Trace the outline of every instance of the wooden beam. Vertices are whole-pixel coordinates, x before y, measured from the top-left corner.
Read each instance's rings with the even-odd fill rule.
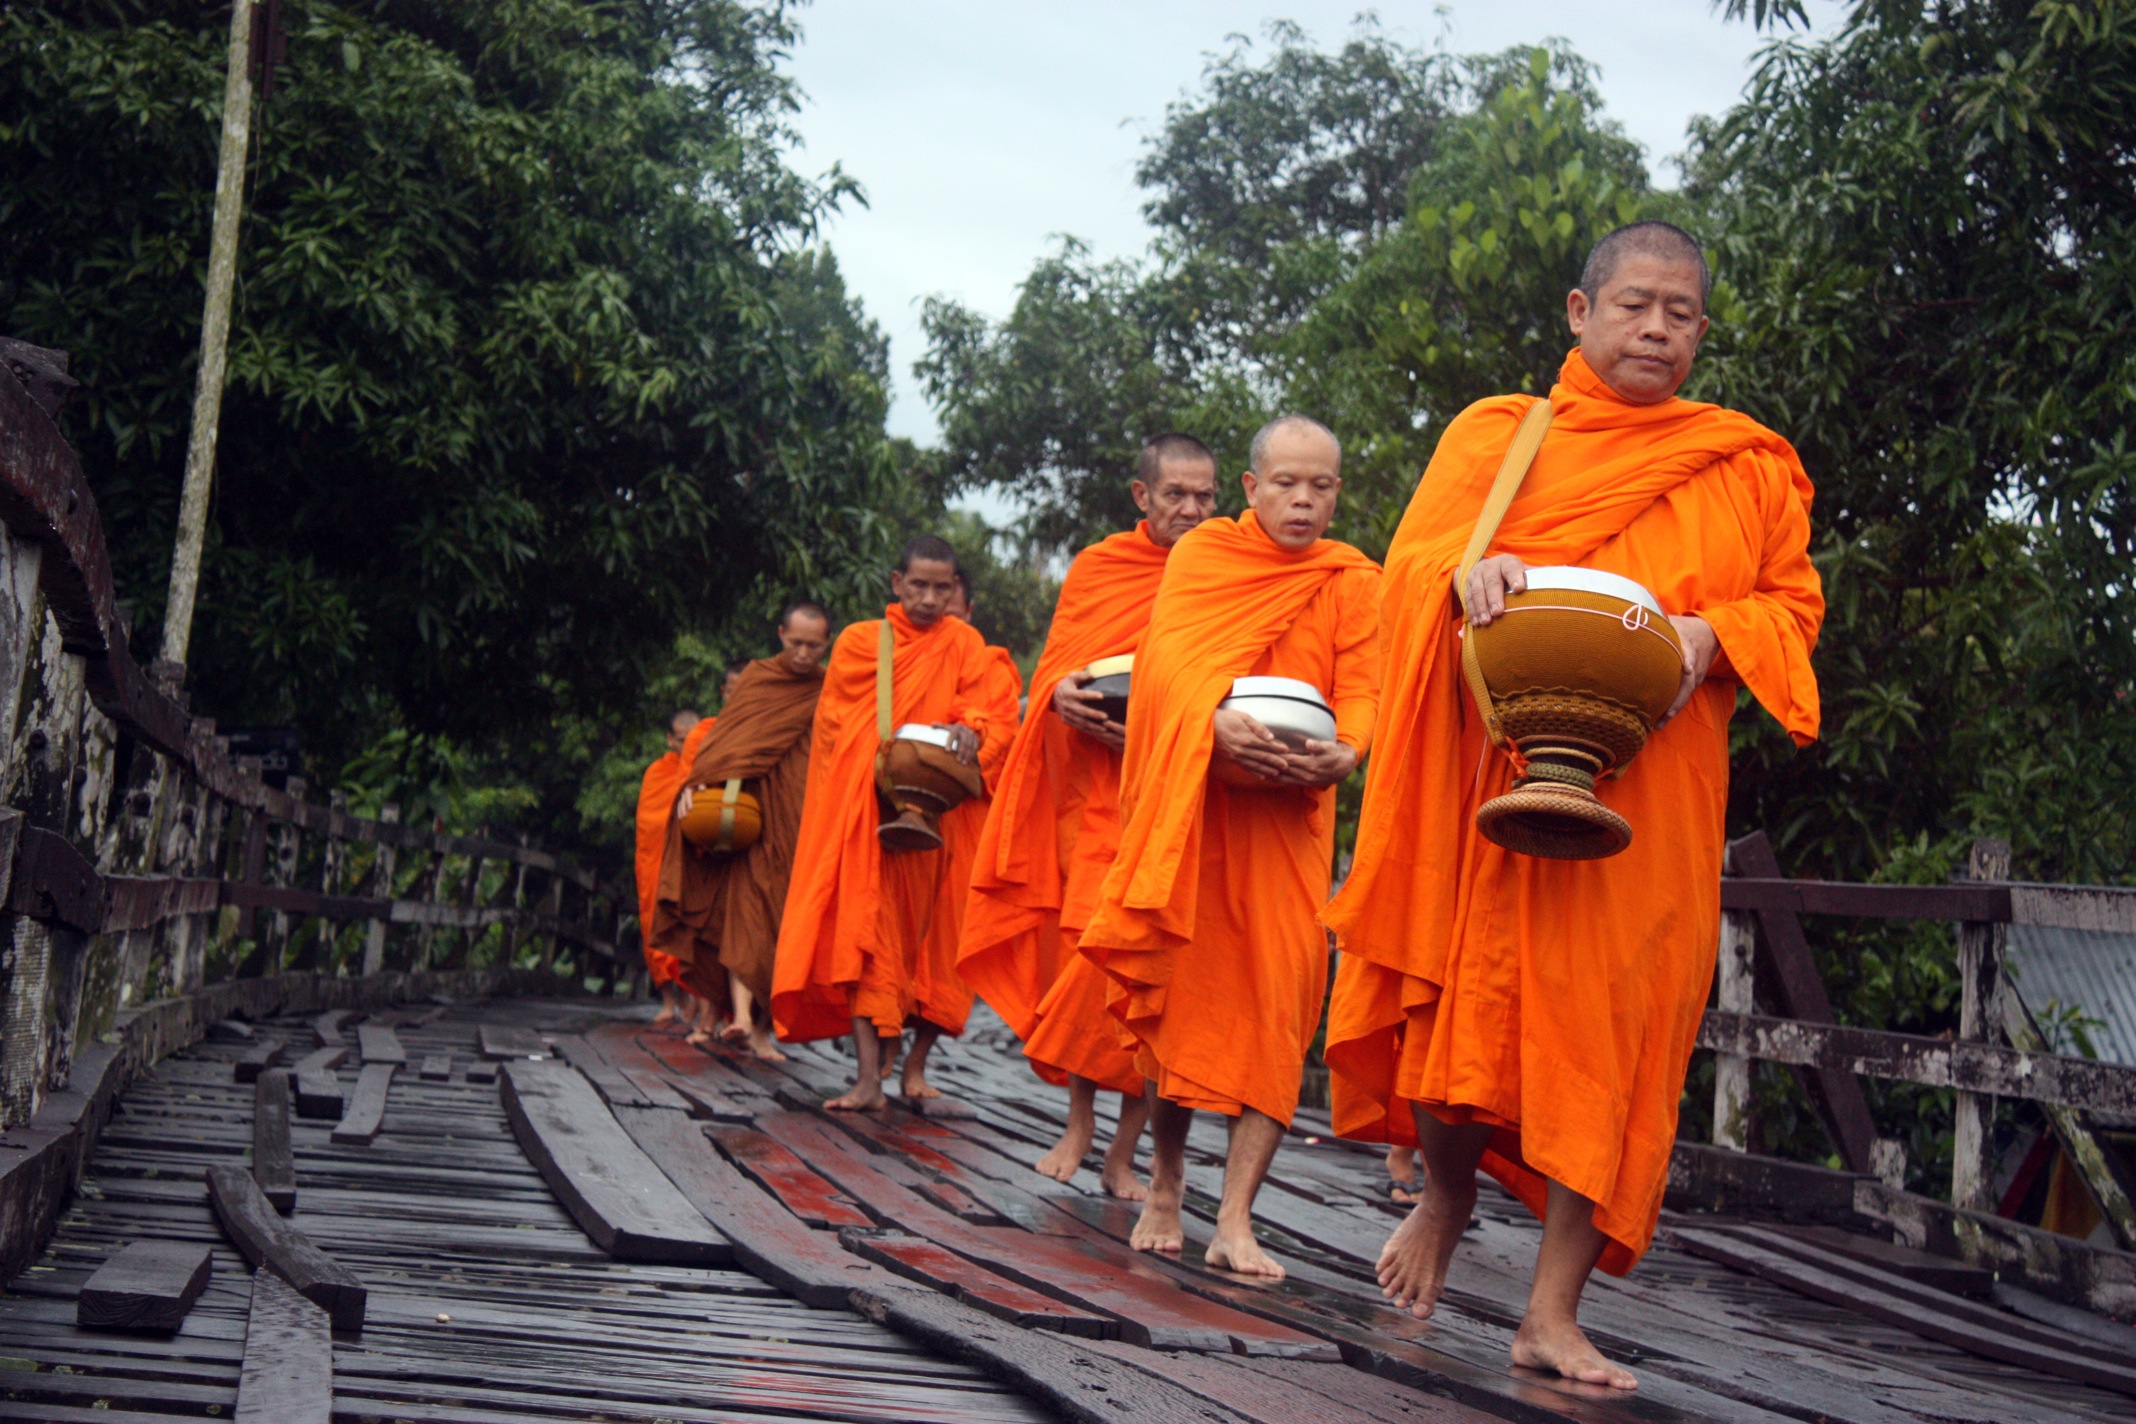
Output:
[[[219,1220],[241,1254],[254,1268],[270,1268],[328,1313],[336,1330],[359,1331],[363,1323],[368,1290],[357,1277],[314,1245],[297,1228],[277,1215],[247,1171],[236,1166],[218,1165],[207,1168],[208,1193]]]
[[[263,1071],[281,1063],[287,1051],[287,1041],[280,1037],[268,1037],[255,1042],[236,1062],[233,1069],[234,1081],[241,1083],[256,1081]]]
[[[330,1315],[268,1269],[255,1271],[233,1419],[239,1424],[331,1424],[333,1349]]]
[[[1724,909],[1902,920],[1977,920],[2007,922],[2012,918],[2012,891],[2008,885],[1914,886],[1783,879],[1776,865],[1769,870],[1745,868],[1741,875],[1723,878],[1721,903]],[[1764,841],[1763,831],[1744,839]]]
[[[286,1216],[295,1209],[297,1194],[291,1137],[292,1078],[287,1069],[275,1068],[262,1073],[255,1083],[253,1127],[252,1174],[261,1191],[278,1212]]]
[[[366,1064],[406,1064],[407,1056],[393,1028],[381,1023],[369,1022],[357,1026],[360,1060]]]
[[[2001,966],[2004,932],[2002,926],[1986,918],[1970,918],[1960,927],[1958,938],[1960,993],[1958,1039],[1969,1044],[1981,1042],[1997,1031],[1992,1001]],[[1992,1129],[1994,1106],[1992,1096],[1960,1089],[1954,1108],[1952,1205],[1965,1210],[1990,1210],[1993,1205]],[[1966,877],[1973,880],[2000,880],[2008,875],[2012,855],[2007,841],[1984,839],[1972,843]]]
[[[366,1063],[360,1071],[355,1091],[348,1099],[343,1115],[331,1132],[331,1142],[340,1145],[367,1145],[375,1140],[381,1130],[392,1079],[399,1065],[394,1063]]]
[[[112,1255],[88,1278],[77,1298],[76,1324],[83,1328],[176,1332],[210,1279],[212,1252],[206,1244],[149,1240],[133,1242]]]
[[[1075,1337],[1101,1339],[1113,1332],[1107,1318],[1072,1307],[1001,1277],[932,1242],[900,1232],[846,1228],[838,1237],[845,1249],[896,1274],[926,1285],[996,1318],[1027,1329],[1041,1329]]]
[[[1755,929],[1750,914],[1740,911],[1722,912],[1716,970],[1716,1002],[1721,1013],[1741,1015],[1753,1012]],[[1711,1141],[1718,1147],[1739,1152],[1748,1150],[1753,1059],[1741,1053],[1717,1053]]]

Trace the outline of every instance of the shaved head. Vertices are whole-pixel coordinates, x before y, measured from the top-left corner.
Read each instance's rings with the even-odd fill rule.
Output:
[[[1310,432],[1321,436],[1334,448],[1334,465],[1339,471],[1341,454],[1340,442],[1332,430],[1320,421],[1301,414],[1291,413],[1278,416],[1261,427],[1250,444],[1249,460],[1252,470],[1261,471],[1268,457],[1272,440],[1279,434],[1288,431]]]
[[[1590,249],[1578,286],[1592,304],[1626,258],[1635,255],[1655,257],[1665,261],[1690,263],[1698,273],[1701,307],[1710,299],[1711,273],[1699,242],[1686,230],[1664,221],[1650,220],[1625,225],[1605,235]]]

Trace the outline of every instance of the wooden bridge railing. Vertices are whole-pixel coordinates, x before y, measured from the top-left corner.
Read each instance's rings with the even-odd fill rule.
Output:
[[[353,815],[338,792],[319,805],[295,777],[284,791],[263,783],[256,760],[231,758],[228,742],[143,671],[129,652],[95,500],[54,418],[14,376],[0,370],[0,750],[0,1132],[26,1122],[67,1075],[75,1053],[108,1032],[121,1011],[227,979],[298,971],[349,976],[533,962],[613,984],[620,894],[568,859],[528,845],[470,839],[402,823],[389,804],[375,820]]]
[[[1740,1152],[1748,1148],[1753,1059],[1792,1066],[1849,1168],[1902,1189],[1906,1159],[1899,1143],[1878,1139],[1856,1075],[1957,1090],[1951,1206],[1972,1214],[1992,1211],[1992,1111],[1996,1096],[2038,1104],[2070,1153],[2124,1249],[2136,1249],[2136,1204],[2087,1120],[2092,1113],[2136,1118],[2136,1068],[2055,1054],[2003,971],[2005,929],[2013,924],[2098,932],[2136,933],[2136,888],[2009,883],[2010,848],[1999,840],[1975,843],[1965,880],[1938,886],[1891,886],[1782,879],[1770,845],[1760,833],[1729,846],[1729,875],[1724,881],[1715,1009],[1705,1016],[1697,1043],[1717,1053],[1714,1145]],[[1836,1025],[1798,919],[1802,915],[1954,922],[1961,984],[1960,1025],[1955,1038],[1925,1037]],[[1761,941],[1785,1016],[1759,1015],[1753,1003],[1754,946]]]

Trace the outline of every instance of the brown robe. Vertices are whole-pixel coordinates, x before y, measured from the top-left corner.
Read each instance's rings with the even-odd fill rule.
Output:
[[[754,661],[742,672],[712,732],[698,749],[684,786],[701,792],[739,778],[760,803],[764,828],[758,842],[737,855],[709,856],[686,844],[671,805],[650,944],[682,961],[682,980],[696,992],[724,1003],[726,974],[736,975],[761,1000],[768,1002],[776,944],[801,821],[809,767],[812,720],[824,677],[820,668],[800,676],[775,657]]]

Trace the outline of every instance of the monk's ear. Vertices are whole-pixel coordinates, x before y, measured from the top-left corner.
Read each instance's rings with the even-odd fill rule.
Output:
[[[1134,479],[1131,483],[1130,489],[1132,498],[1138,510],[1144,514],[1148,514],[1150,510],[1150,491],[1145,482],[1139,479]]]
[[[1581,336],[1592,309],[1587,294],[1577,286],[1568,292],[1566,302],[1568,325],[1575,338]]]
[[[1241,482],[1246,501],[1250,505],[1255,497],[1259,482],[1256,473],[1250,469],[1242,472]]]

